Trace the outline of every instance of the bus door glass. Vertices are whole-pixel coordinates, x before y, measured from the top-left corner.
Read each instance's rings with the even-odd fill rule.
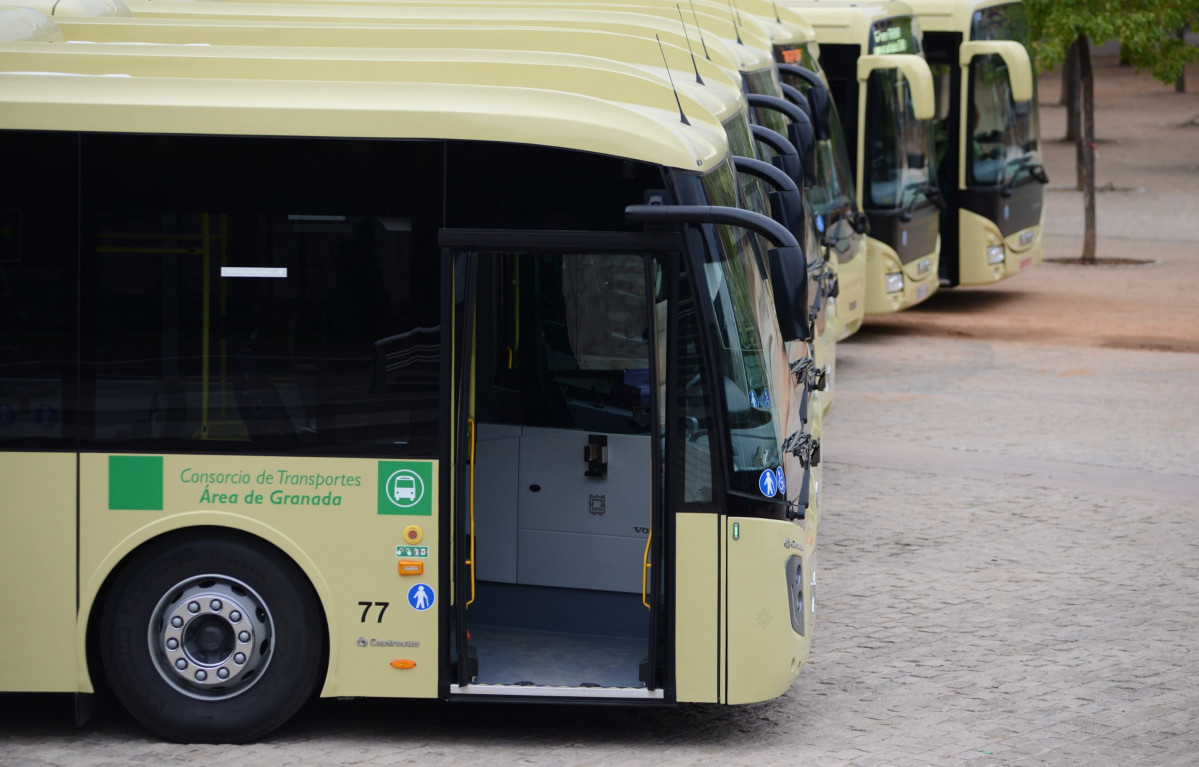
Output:
[[[898,68],[872,71],[869,82],[866,148],[868,168],[866,197],[869,207],[877,209],[909,208],[928,199],[936,191],[935,178],[933,136],[928,121],[916,119],[912,112],[912,103],[906,80]]]
[[[971,63],[968,112],[970,149],[967,153],[968,181],[971,185],[1004,185],[1008,188],[1037,174],[1041,164],[1041,157],[1035,77],[1033,81],[1034,97],[1031,101],[1016,103],[1011,98],[1009,73],[1000,55],[979,56]],[[971,40],[1013,40],[1030,48],[1028,24],[1022,3],[1014,3],[977,10],[974,15],[971,28]]]
[[[665,299],[658,301],[664,262],[646,251],[611,247],[611,242],[581,243],[577,232],[502,233],[511,243],[467,248],[453,239],[467,230],[445,230],[441,239],[463,282],[455,359],[462,360],[456,380],[468,428],[459,430],[458,467],[456,610],[457,694],[483,694],[501,687],[504,694],[587,696],[660,696],[654,648],[661,588],[648,575],[661,549],[661,411],[659,392],[664,371],[654,356],[665,334]]]

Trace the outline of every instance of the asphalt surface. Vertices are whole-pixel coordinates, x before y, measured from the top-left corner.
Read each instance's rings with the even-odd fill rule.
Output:
[[[85,727],[73,726],[70,697],[0,695],[0,765],[202,764],[207,765],[643,765],[1192,765],[1199,761],[1199,524],[1199,438],[1199,343],[1161,348],[1092,343],[1033,332],[989,331],[971,320],[1002,308],[963,294],[931,309],[955,332],[923,333],[901,323],[874,322],[839,348],[836,405],[826,424],[817,624],[811,658],[792,689],[777,701],[742,707],[692,706],[669,709],[319,700],[267,740],[247,746],[176,745],[159,742],[118,710],[106,707]],[[1018,278],[1027,294],[1040,278],[1076,284],[1080,316],[1085,317],[1088,289],[1107,295],[1110,278],[1062,277],[1063,266],[1046,265]],[[1155,236],[1182,259],[1199,258],[1195,225],[1160,229]],[[1175,271],[1151,265],[1134,279],[1185,294]],[[1149,181],[1131,202],[1149,211],[1168,205]],[[1057,222],[1049,230],[1063,250],[1080,241],[1079,232]],[[1049,214],[1070,221],[1067,195],[1049,195]],[[1133,301],[1120,309],[1126,319],[1158,311]],[[1116,220],[1136,219],[1122,201]],[[1108,232],[1136,245],[1134,231]],[[1199,339],[1194,325],[1180,334]]]

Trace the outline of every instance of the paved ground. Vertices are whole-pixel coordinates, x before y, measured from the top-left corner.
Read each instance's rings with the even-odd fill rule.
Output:
[[[1199,153],[1171,155],[1196,146],[1199,128],[1174,127],[1174,143],[1159,142],[1160,170],[1132,184],[1121,168],[1144,167],[1121,153],[1147,134],[1148,106],[1199,115],[1199,103],[1109,66],[1104,79],[1134,89],[1129,103],[1117,98],[1100,180],[1142,189],[1120,201],[1101,196],[1101,235],[1101,248],[1154,255],[1162,264],[1133,270],[1090,270],[1048,265],[1001,287],[950,293],[892,321],[875,321],[839,350],[837,403],[825,430],[826,481],[817,632],[810,663],[786,697],[769,703],[739,708],[690,707],[673,710],[412,704],[392,702],[319,702],[267,741],[246,747],[179,746],[157,742],[119,713],[106,712],[85,729],[71,727],[69,700],[0,695],[0,765],[178,763],[212,765],[362,764],[700,765],[1192,765],[1199,761],[1199,632],[1199,467],[1199,316],[1199,226],[1173,206],[1199,201]],[[1049,201],[1050,250],[1071,256],[1081,238],[1070,222],[1077,194],[1055,191]],[[1055,181],[1071,172],[1059,147],[1051,146],[1049,170]],[[1060,110],[1045,108],[1045,137],[1060,136]],[[1190,177],[1168,169],[1191,163]]]

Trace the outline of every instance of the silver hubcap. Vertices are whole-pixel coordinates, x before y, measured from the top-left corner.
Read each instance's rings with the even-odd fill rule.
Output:
[[[150,649],[161,677],[178,690],[190,696],[208,699],[231,697],[245,691],[257,681],[269,662],[274,641],[273,621],[262,599],[244,583],[225,576],[203,575],[180,582],[164,595],[155,609],[149,632]]]

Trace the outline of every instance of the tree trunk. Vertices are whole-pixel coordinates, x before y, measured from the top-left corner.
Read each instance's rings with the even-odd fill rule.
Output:
[[[1178,77],[1175,82],[1175,91],[1178,93],[1186,93],[1186,65],[1184,63]],[[1177,30],[1178,39],[1185,42],[1187,26],[1185,25]]]
[[[1085,226],[1083,248],[1080,260],[1084,264],[1096,264],[1095,156],[1094,105],[1094,86],[1088,37],[1081,34],[1078,40],[1079,50],[1079,63],[1082,97],[1082,141],[1083,177],[1084,183],[1083,190],[1085,214]]]
[[[1079,81],[1078,46],[1075,42],[1069,47],[1063,67],[1062,99],[1067,111],[1066,136],[1067,141],[1078,141],[1081,134],[1079,106]]]

